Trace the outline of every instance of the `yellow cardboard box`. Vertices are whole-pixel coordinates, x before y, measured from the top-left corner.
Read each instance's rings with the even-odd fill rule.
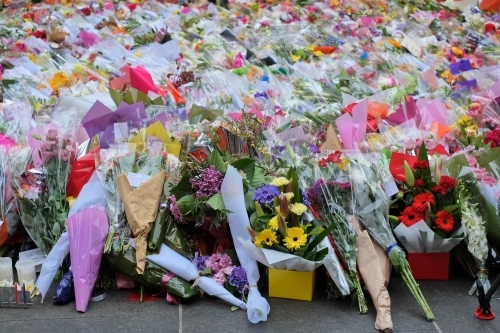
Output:
[[[282,270],[269,268],[268,274],[269,282],[269,296],[272,297],[311,301],[312,299],[315,287],[315,270],[311,272],[306,272]]]

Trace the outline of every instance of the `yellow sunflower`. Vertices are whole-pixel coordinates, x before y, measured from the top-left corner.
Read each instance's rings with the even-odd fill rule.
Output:
[[[298,227],[294,227],[292,228],[288,228],[287,231],[287,235],[284,239],[284,244],[287,249],[296,251],[306,244],[307,240],[307,234],[305,234],[303,229]]]
[[[265,229],[257,235],[255,239],[255,244],[259,247],[260,247],[264,244],[270,246],[271,246],[278,243],[276,233],[269,229]]]

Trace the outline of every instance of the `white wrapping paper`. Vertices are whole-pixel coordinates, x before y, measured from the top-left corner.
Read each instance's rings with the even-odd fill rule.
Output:
[[[64,232],[47,257],[42,266],[41,271],[36,283],[36,288],[41,294],[43,299],[46,295],[63,260],[69,252],[69,237],[67,232]],[[103,189],[95,172],[94,173],[88,183],[83,187],[78,197],[68,215],[71,216],[79,212],[88,207],[99,205],[106,206],[106,197]]]
[[[409,227],[408,227],[401,223],[394,229],[394,233],[399,241],[401,242],[406,250],[411,253],[440,253],[449,252],[465,238],[465,230],[463,225],[451,236],[455,238],[443,238],[438,235],[427,225],[425,221],[422,220]],[[455,237],[459,235],[463,235],[463,237]]]
[[[250,256],[261,263],[270,268],[278,269],[282,270],[299,271],[309,272],[314,270],[323,264],[323,261],[310,261],[298,256],[268,249],[257,248],[251,241],[238,237],[238,241],[242,244],[249,255]]]
[[[145,258],[188,281],[198,280],[197,285],[205,292],[210,295],[217,297],[241,308],[241,309],[246,310],[246,304],[234,296],[222,286],[220,285],[214,280],[208,277],[199,276],[196,266],[190,261],[176,252],[174,251],[164,244],[162,244],[159,254],[150,255]]]
[[[229,225],[233,240],[238,239],[244,239],[250,241],[250,236],[247,229],[250,225],[245,205],[242,178],[238,171],[234,167],[229,166],[221,188],[225,208],[229,211],[228,216]],[[260,276],[255,259],[248,255],[245,251],[242,244],[238,242],[234,242],[235,247],[241,266],[245,269],[247,276],[249,288],[249,292],[247,302],[247,312],[248,320],[253,323],[257,323],[261,321],[266,321],[270,311],[270,307],[266,299],[261,296],[257,286]]]

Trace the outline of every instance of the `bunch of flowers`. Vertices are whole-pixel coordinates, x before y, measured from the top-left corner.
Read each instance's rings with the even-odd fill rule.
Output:
[[[72,135],[62,135],[57,129],[49,129],[44,138],[34,135],[36,139],[41,141],[38,153],[43,165],[43,169],[30,169],[13,181],[13,185],[17,190],[17,194],[21,218],[26,229],[39,248],[47,255],[65,229],[65,224],[70,207],[66,195],[66,187],[71,165],[75,158],[75,142]]]
[[[405,162],[405,172],[406,180],[402,198],[404,208],[400,213],[397,220],[408,227],[410,227],[423,219],[433,231],[444,238],[448,237],[460,228],[460,208],[457,204],[456,179],[442,174],[442,161],[437,160],[435,165],[434,180],[432,178],[427,154],[427,150],[424,144],[421,145],[418,159],[411,167],[408,162]]]
[[[215,253],[210,256],[206,255],[203,256],[195,255],[194,263],[202,275],[210,277],[219,284],[224,287],[232,293],[237,292],[243,295],[247,293],[248,283],[246,272],[242,267],[233,265],[230,257],[224,253]]]
[[[309,211],[308,204],[310,204],[306,194],[298,187],[298,176],[296,170],[291,168],[288,173],[287,177],[275,177],[271,182],[256,189],[253,197],[256,211],[250,217],[251,226],[249,230],[253,243],[259,248],[273,249],[280,252],[289,253],[313,261],[322,260],[327,253],[327,249],[316,251],[316,246],[327,234],[321,226],[315,227],[303,220],[304,214]]]

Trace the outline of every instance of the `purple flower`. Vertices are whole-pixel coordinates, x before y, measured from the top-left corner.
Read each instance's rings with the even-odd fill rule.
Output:
[[[217,273],[222,270],[232,265],[232,263],[230,257],[226,254],[215,253],[207,259],[206,259],[205,263],[206,267],[207,267],[211,269],[213,273]]]
[[[307,206],[308,208],[311,204],[308,197],[306,192],[302,189],[300,189],[302,196],[302,198],[303,204]]]
[[[319,153],[319,148],[314,144],[310,143],[309,145],[308,143],[308,147],[311,152],[312,153],[317,154],[315,153]]]
[[[220,172],[212,165],[208,168],[202,170],[200,175],[194,178],[190,179],[190,183],[194,190],[196,191],[195,196],[198,198],[209,198],[216,194],[220,192],[220,188],[223,181],[224,175]]]
[[[176,203],[176,197],[173,195],[172,194],[169,198],[170,202],[169,208],[175,220],[179,223],[186,223],[183,219],[182,214],[179,209]]]
[[[249,284],[248,283],[246,272],[241,266],[237,266],[236,268],[235,266],[232,272],[230,276],[229,274],[228,280],[229,284],[238,290],[238,292],[243,293],[245,286]]]
[[[199,256],[197,252],[193,261],[193,262],[196,266],[198,271],[202,271],[206,268],[205,261],[210,257],[207,255],[203,256]]]
[[[259,202],[259,204],[264,205],[271,205],[274,201],[274,197],[279,197],[280,193],[279,188],[273,185],[264,185],[256,190],[254,195],[253,200]]]

